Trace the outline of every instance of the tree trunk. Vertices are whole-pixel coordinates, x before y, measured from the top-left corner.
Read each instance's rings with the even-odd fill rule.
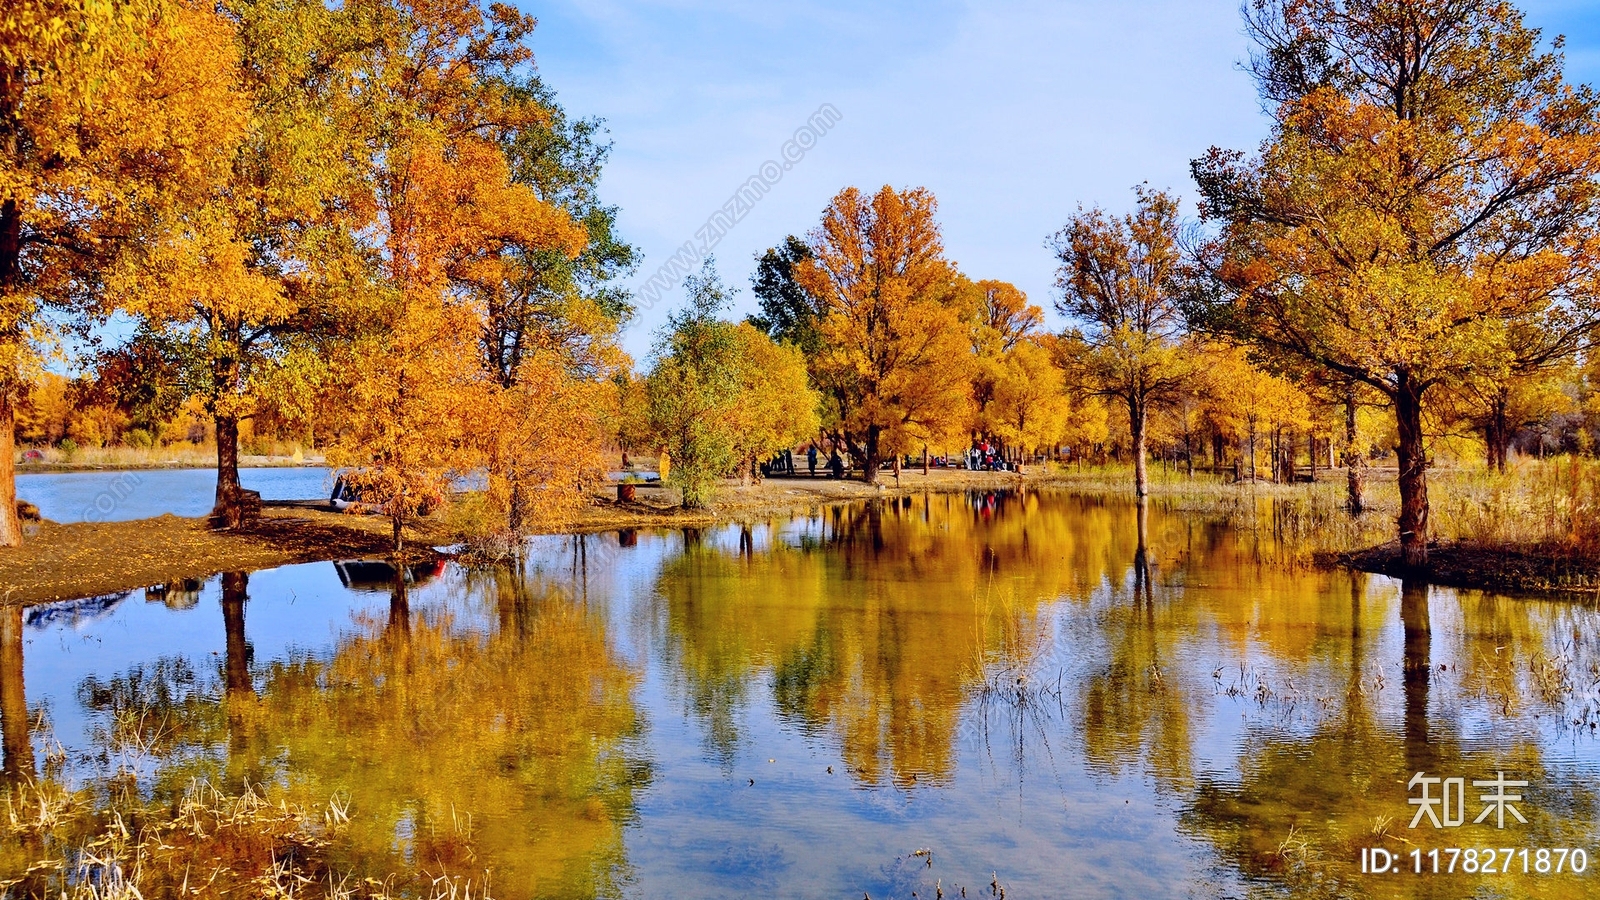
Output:
[[[929,455],[927,446],[925,444],[922,449],[922,474],[926,477],[929,473]]]
[[[222,575],[222,596],[221,600],[225,631],[225,693],[230,696],[253,694],[253,686],[249,671],[248,646],[245,635],[245,605],[247,598],[248,574],[241,572],[229,572]]]
[[[1430,678],[1432,670],[1431,655],[1431,627],[1429,611],[1429,590],[1426,584],[1415,579],[1402,579],[1400,616],[1404,638],[1402,671],[1403,719],[1403,735],[1406,763],[1412,772],[1432,771],[1435,757],[1429,737],[1428,716]]]
[[[3,734],[3,771],[6,781],[13,783],[32,780],[34,776],[34,761],[24,683],[24,630],[22,605],[14,604],[0,610],[0,730]]]
[[[1502,474],[1506,471],[1510,431],[1507,413],[1508,403],[1508,391],[1506,387],[1499,386],[1492,400],[1489,419],[1485,429],[1486,459],[1488,466]]]
[[[1357,442],[1357,405],[1354,386],[1347,389],[1345,400],[1345,437],[1344,460],[1347,471],[1347,505],[1351,515],[1360,515],[1364,509],[1364,469]]]
[[[403,550],[403,517],[399,514],[391,514],[392,530],[393,552],[398,556]]]
[[[507,524],[508,530],[514,534],[521,535],[525,523],[523,493],[520,483],[516,480],[506,476],[510,482],[508,503],[509,507]]]
[[[1398,521],[1403,563],[1407,568],[1419,571],[1426,570],[1429,508],[1426,476],[1428,465],[1422,419],[1422,390],[1408,373],[1400,373],[1394,397],[1399,440],[1398,454],[1401,509]]]
[[[1150,575],[1148,544],[1148,498],[1141,496],[1137,503],[1136,515],[1137,541],[1134,562],[1135,586],[1135,600],[1141,599],[1149,585]]]
[[[0,372],[0,547],[19,547],[23,538],[16,506],[17,499],[14,463],[17,374],[14,364],[7,364]],[[15,198],[7,198],[0,206],[0,295],[18,292],[22,286],[20,261],[22,212]],[[15,159],[18,148],[18,130],[13,126],[22,88],[12,82],[14,76],[20,78],[20,70],[0,66],[0,121],[5,133],[0,149],[11,159]],[[0,328],[0,357],[14,359],[11,352],[19,349],[24,339],[20,323],[13,322]]]
[[[875,425],[868,427],[865,437],[863,459],[863,471],[862,475],[864,483],[874,486],[877,482],[879,466],[881,462],[879,446],[880,436],[880,428]]]
[[[215,501],[211,516],[213,527],[229,529],[238,529],[241,523],[241,486],[239,478],[238,451],[238,420],[235,416],[217,415],[215,419],[217,448],[217,477]]]
[[[22,535],[17,503],[14,454],[15,450],[15,390],[11,379],[5,374],[0,374],[0,547],[16,547],[21,545]]]
[[[390,639],[404,643],[409,637],[410,615],[408,590],[405,567],[397,556],[391,562],[393,573],[388,621],[385,633]]]
[[[1149,490],[1146,457],[1146,411],[1144,405],[1137,399],[1129,399],[1130,431],[1133,445],[1132,450],[1134,458],[1136,496],[1142,498],[1148,496]]]
[[[1248,423],[1248,465],[1249,481],[1253,484],[1256,480],[1256,442],[1257,432],[1255,420],[1251,417]]]

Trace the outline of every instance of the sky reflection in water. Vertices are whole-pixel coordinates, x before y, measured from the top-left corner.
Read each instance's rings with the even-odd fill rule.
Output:
[[[538,539],[520,571],[313,564],[9,614],[0,623],[0,689],[8,767],[88,784],[128,768],[151,794],[176,793],[199,774],[236,788],[247,780],[293,800],[351,797],[352,827],[341,840],[342,862],[363,874],[410,866],[492,871],[496,896],[881,897],[989,892],[995,874],[1010,896],[1584,896],[1593,877],[1361,875],[1363,846],[1585,846],[1595,855],[1596,610],[1403,585],[1389,579],[1283,568],[1266,539],[1172,512],[1047,494],[920,497],[710,530]],[[1409,831],[1406,782],[1415,771],[1479,779],[1501,770],[1527,781],[1528,826]],[[29,716],[15,704],[19,648]]]

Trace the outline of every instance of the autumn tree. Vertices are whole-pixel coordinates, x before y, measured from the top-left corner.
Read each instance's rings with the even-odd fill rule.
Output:
[[[1039,333],[1043,325],[1043,311],[1039,306],[1029,303],[1027,295],[1013,284],[996,280],[981,280],[964,287],[970,306],[969,314],[973,320],[975,353],[995,355],[1009,351],[1026,339]]]
[[[1545,366],[1529,372],[1484,379],[1467,379],[1461,384],[1448,386],[1438,404],[1442,417],[1475,433],[1482,440],[1487,468],[1505,473],[1512,442],[1522,430],[1541,425],[1554,416],[1575,410],[1576,397],[1568,394],[1568,386],[1575,381],[1575,365],[1562,367]]]
[[[544,249],[577,257],[588,237],[563,208],[540,197],[534,187],[516,181],[502,140],[509,131],[544,120],[547,113],[507,80],[532,57],[524,43],[534,20],[500,4],[485,10],[472,0],[416,5],[398,0],[364,0],[353,13],[392,30],[370,43],[355,72],[362,115],[355,121],[370,152],[363,156],[364,203],[375,213],[360,234],[372,262],[370,320],[329,367],[335,396],[348,410],[347,423],[330,448],[330,462],[352,468],[345,478],[371,503],[391,516],[397,548],[405,521],[436,503],[454,477],[485,462],[474,417],[499,404],[494,381],[479,360],[484,332],[481,288],[513,279],[521,252]]]
[[[732,449],[737,471],[743,482],[760,475],[757,466],[761,459],[794,446],[805,438],[814,436],[819,425],[818,409],[819,397],[809,384],[805,357],[798,346],[787,343],[777,343],[752,324],[745,321],[734,328],[736,396],[729,418],[732,430]]]
[[[1380,392],[1393,407],[1397,427],[1401,507],[1398,525],[1405,565],[1426,567],[1428,534],[1427,451],[1423,409],[1433,389],[1474,377],[1501,377],[1519,366],[1518,335],[1540,334],[1540,354],[1570,354],[1597,323],[1592,293],[1600,167],[1595,96],[1564,82],[1560,53],[1541,50],[1539,36],[1512,6],[1499,0],[1260,0],[1246,10],[1247,29],[1260,47],[1251,64],[1264,101],[1274,114],[1273,135],[1256,157],[1215,149],[1191,166],[1203,198],[1202,215],[1223,231],[1198,254],[1215,290],[1196,293],[1195,318],[1206,327],[1249,340],[1265,352],[1302,359]]]
[[[882,460],[910,449],[918,437],[940,434],[966,416],[970,356],[953,266],[944,258],[933,195],[923,187],[897,191],[886,185],[870,197],[852,186],[835,196],[807,240],[812,256],[798,263],[795,279],[817,299],[821,320],[818,326],[822,349],[810,360],[813,380],[824,398],[824,423],[863,465],[864,481],[875,484]]]
[[[1004,444],[1029,453],[1056,446],[1068,430],[1070,417],[1075,413],[1066,392],[1063,373],[1055,364],[1050,352],[1034,338],[1020,340],[1003,355],[987,412],[988,426]]]
[[[1067,338],[1081,350],[1067,355],[1078,362],[1078,379],[1093,393],[1115,400],[1126,412],[1134,458],[1136,494],[1142,497],[1149,493],[1147,469],[1147,426],[1152,407],[1169,399],[1191,373],[1188,358],[1179,348],[1185,324],[1178,306],[1182,259],[1178,244],[1178,203],[1171,195],[1141,186],[1135,189],[1136,210],[1118,219],[1097,208],[1081,212],[1049,241],[1059,263],[1055,284],[1060,292],[1057,308],[1079,325]]]
[[[1043,322],[1042,309],[1029,303],[1026,294],[1012,284],[991,280],[971,282],[961,278],[957,288],[969,327],[973,359],[971,371],[971,432],[1029,452],[1054,442],[1062,434],[1066,405],[1061,374],[1054,366],[1049,351],[1036,342]]]
[[[231,155],[229,170],[200,202],[164,214],[136,269],[111,284],[102,311],[132,314],[141,328],[127,352],[155,351],[186,396],[202,396],[216,426],[217,478],[213,521],[228,528],[240,525],[239,428],[260,410],[276,373],[289,362],[298,333],[339,327],[338,298],[349,293],[348,280],[360,277],[353,232],[363,226],[357,163],[363,150],[350,123],[360,115],[351,101],[360,28],[350,11],[307,0],[286,3],[235,0],[220,7],[236,25],[237,67],[233,82],[249,107],[248,126]]]
[[[50,0],[18,0],[0,18],[0,547],[19,545],[13,462],[17,390],[43,326],[40,308],[78,306],[92,296],[104,276],[143,237],[152,213],[191,201],[225,171],[228,155],[241,130],[243,109],[233,88],[236,60],[230,24],[209,6],[176,0],[91,4]]]
[[[452,277],[471,291],[481,306],[480,356],[495,390],[495,418],[478,426],[486,447],[491,493],[512,532],[555,525],[582,503],[585,490],[605,474],[600,451],[632,398],[613,380],[626,372],[627,361],[614,338],[631,313],[630,296],[615,280],[636,268],[638,252],[616,232],[616,208],[600,202],[597,181],[610,150],[599,119],[572,119],[536,76],[508,79],[508,102],[538,115],[521,115],[498,135],[515,186],[526,186],[543,202],[565,212],[582,230],[583,246],[574,256],[566,245],[521,239],[497,240],[452,268]]]

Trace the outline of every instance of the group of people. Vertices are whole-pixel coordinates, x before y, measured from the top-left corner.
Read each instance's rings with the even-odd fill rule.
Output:
[[[1017,471],[1016,465],[1008,461],[999,447],[985,439],[971,446],[962,457],[934,457],[929,461],[936,467],[961,467],[977,471]],[[840,480],[851,467],[836,445],[829,451],[823,451],[817,442],[813,442],[804,450],[809,477],[817,477],[820,462],[829,477]],[[780,471],[790,475],[796,474],[792,451],[785,450],[771,465],[772,471]],[[908,468],[919,465],[920,461],[906,455],[902,464]]]
[[[837,447],[834,447],[826,463],[828,474],[835,479],[843,479],[847,467]],[[808,446],[806,453],[808,470],[811,477],[816,477],[820,453],[818,445],[814,442]]]
[[[970,470],[991,471],[1016,471],[1015,464],[1007,460],[998,446],[992,444],[986,439],[968,448],[966,455],[966,468]]]

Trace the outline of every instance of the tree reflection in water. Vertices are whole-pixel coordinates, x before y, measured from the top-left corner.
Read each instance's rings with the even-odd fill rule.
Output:
[[[358,617],[330,651],[252,664],[246,635],[247,577],[230,573],[220,579],[226,650],[214,682],[179,660],[163,660],[105,681],[91,679],[79,688],[80,699],[110,724],[96,732],[101,756],[112,768],[127,765],[129,747],[138,747],[147,791],[176,799],[196,777],[312,808],[340,796],[351,816],[328,851],[335,870],[382,879],[397,873],[478,875],[491,869],[497,898],[614,896],[628,873],[621,828],[633,816],[633,796],[651,777],[637,746],[642,724],[631,698],[637,676],[607,645],[604,622],[560,588],[530,579],[521,569],[504,567],[467,575],[445,607],[415,603],[420,573],[382,563],[365,563],[356,584],[370,591],[383,575],[389,597],[386,615]],[[451,604],[493,612],[488,634],[455,622]],[[7,764],[26,765],[7,745]]]
[[[705,723],[708,753],[727,767],[740,746],[736,713],[763,672],[770,672],[778,714],[805,732],[834,734],[850,772],[863,784],[905,787],[945,784],[952,775],[955,742],[964,704],[998,662],[1028,656],[1043,638],[1037,612],[1040,600],[1059,592],[1068,577],[1092,578],[1090,571],[1069,572],[1051,562],[1067,534],[1053,534],[1021,516],[995,517],[995,505],[1033,502],[1023,497],[975,496],[969,502],[947,496],[829,509],[796,541],[777,541],[755,554],[755,537],[742,532],[735,552],[703,543],[687,544],[682,554],[669,561],[658,581],[665,653],[691,711]]]
[[[30,733],[30,719],[25,692],[23,658],[23,607],[9,605],[0,609],[0,733],[4,733],[0,745],[3,749],[3,764],[0,769],[6,783],[11,784],[34,777],[34,757]]]
[[[809,517],[605,539],[553,538],[537,560],[444,574],[371,562],[338,566],[340,583],[371,601],[323,647],[255,658],[266,577],[221,577],[222,654],[154,660],[81,681],[76,698],[99,726],[88,749],[103,800],[126,767],[149,797],[174,799],[199,775],[236,791],[250,783],[297,804],[347,800],[352,820],[331,848],[339,867],[362,874],[493,871],[495,897],[590,896],[621,894],[642,857],[641,884],[677,894],[709,872],[735,871],[723,894],[805,893],[753,871],[779,855],[859,873],[881,864],[874,849],[810,847],[823,834],[897,854],[908,822],[948,843],[1033,873],[1038,894],[1078,876],[1086,894],[1134,879],[1224,873],[1215,893],[1359,897],[1375,887],[1359,870],[1360,848],[1499,842],[1500,831],[1410,832],[1407,781],[1415,771],[1478,780],[1500,770],[1533,783],[1531,824],[1515,836],[1518,846],[1587,846],[1597,805],[1583,768],[1596,754],[1566,723],[1596,723],[1597,611],[1578,605],[1527,602],[1284,565],[1271,527],[1254,533],[1161,507],[1024,492],[914,497],[824,510]],[[37,772],[22,681],[22,619],[0,620],[0,714],[8,780]],[[697,740],[714,768],[742,766],[787,730],[851,777],[773,771],[759,786],[693,769]],[[1458,877],[1394,882],[1402,896],[1462,896],[1491,888],[1550,898],[1582,895],[1571,878],[1492,883]],[[688,710],[687,745],[659,748],[677,769],[656,774],[645,760],[644,715],[671,718]],[[924,889],[919,861],[891,882],[867,882],[871,895]],[[750,846],[712,852],[724,814]],[[1037,848],[1069,846],[1071,859],[1097,858],[1092,877]],[[175,611],[195,606],[193,589],[153,592]],[[1001,794],[1010,795],[1016,822],[989,821]],[[660,803],[640,805],[641,787],[667,780]],[[624,829],[635,821],[646,838],[628,847]],[[1117,817],[1127,797],[1153,808]]]

